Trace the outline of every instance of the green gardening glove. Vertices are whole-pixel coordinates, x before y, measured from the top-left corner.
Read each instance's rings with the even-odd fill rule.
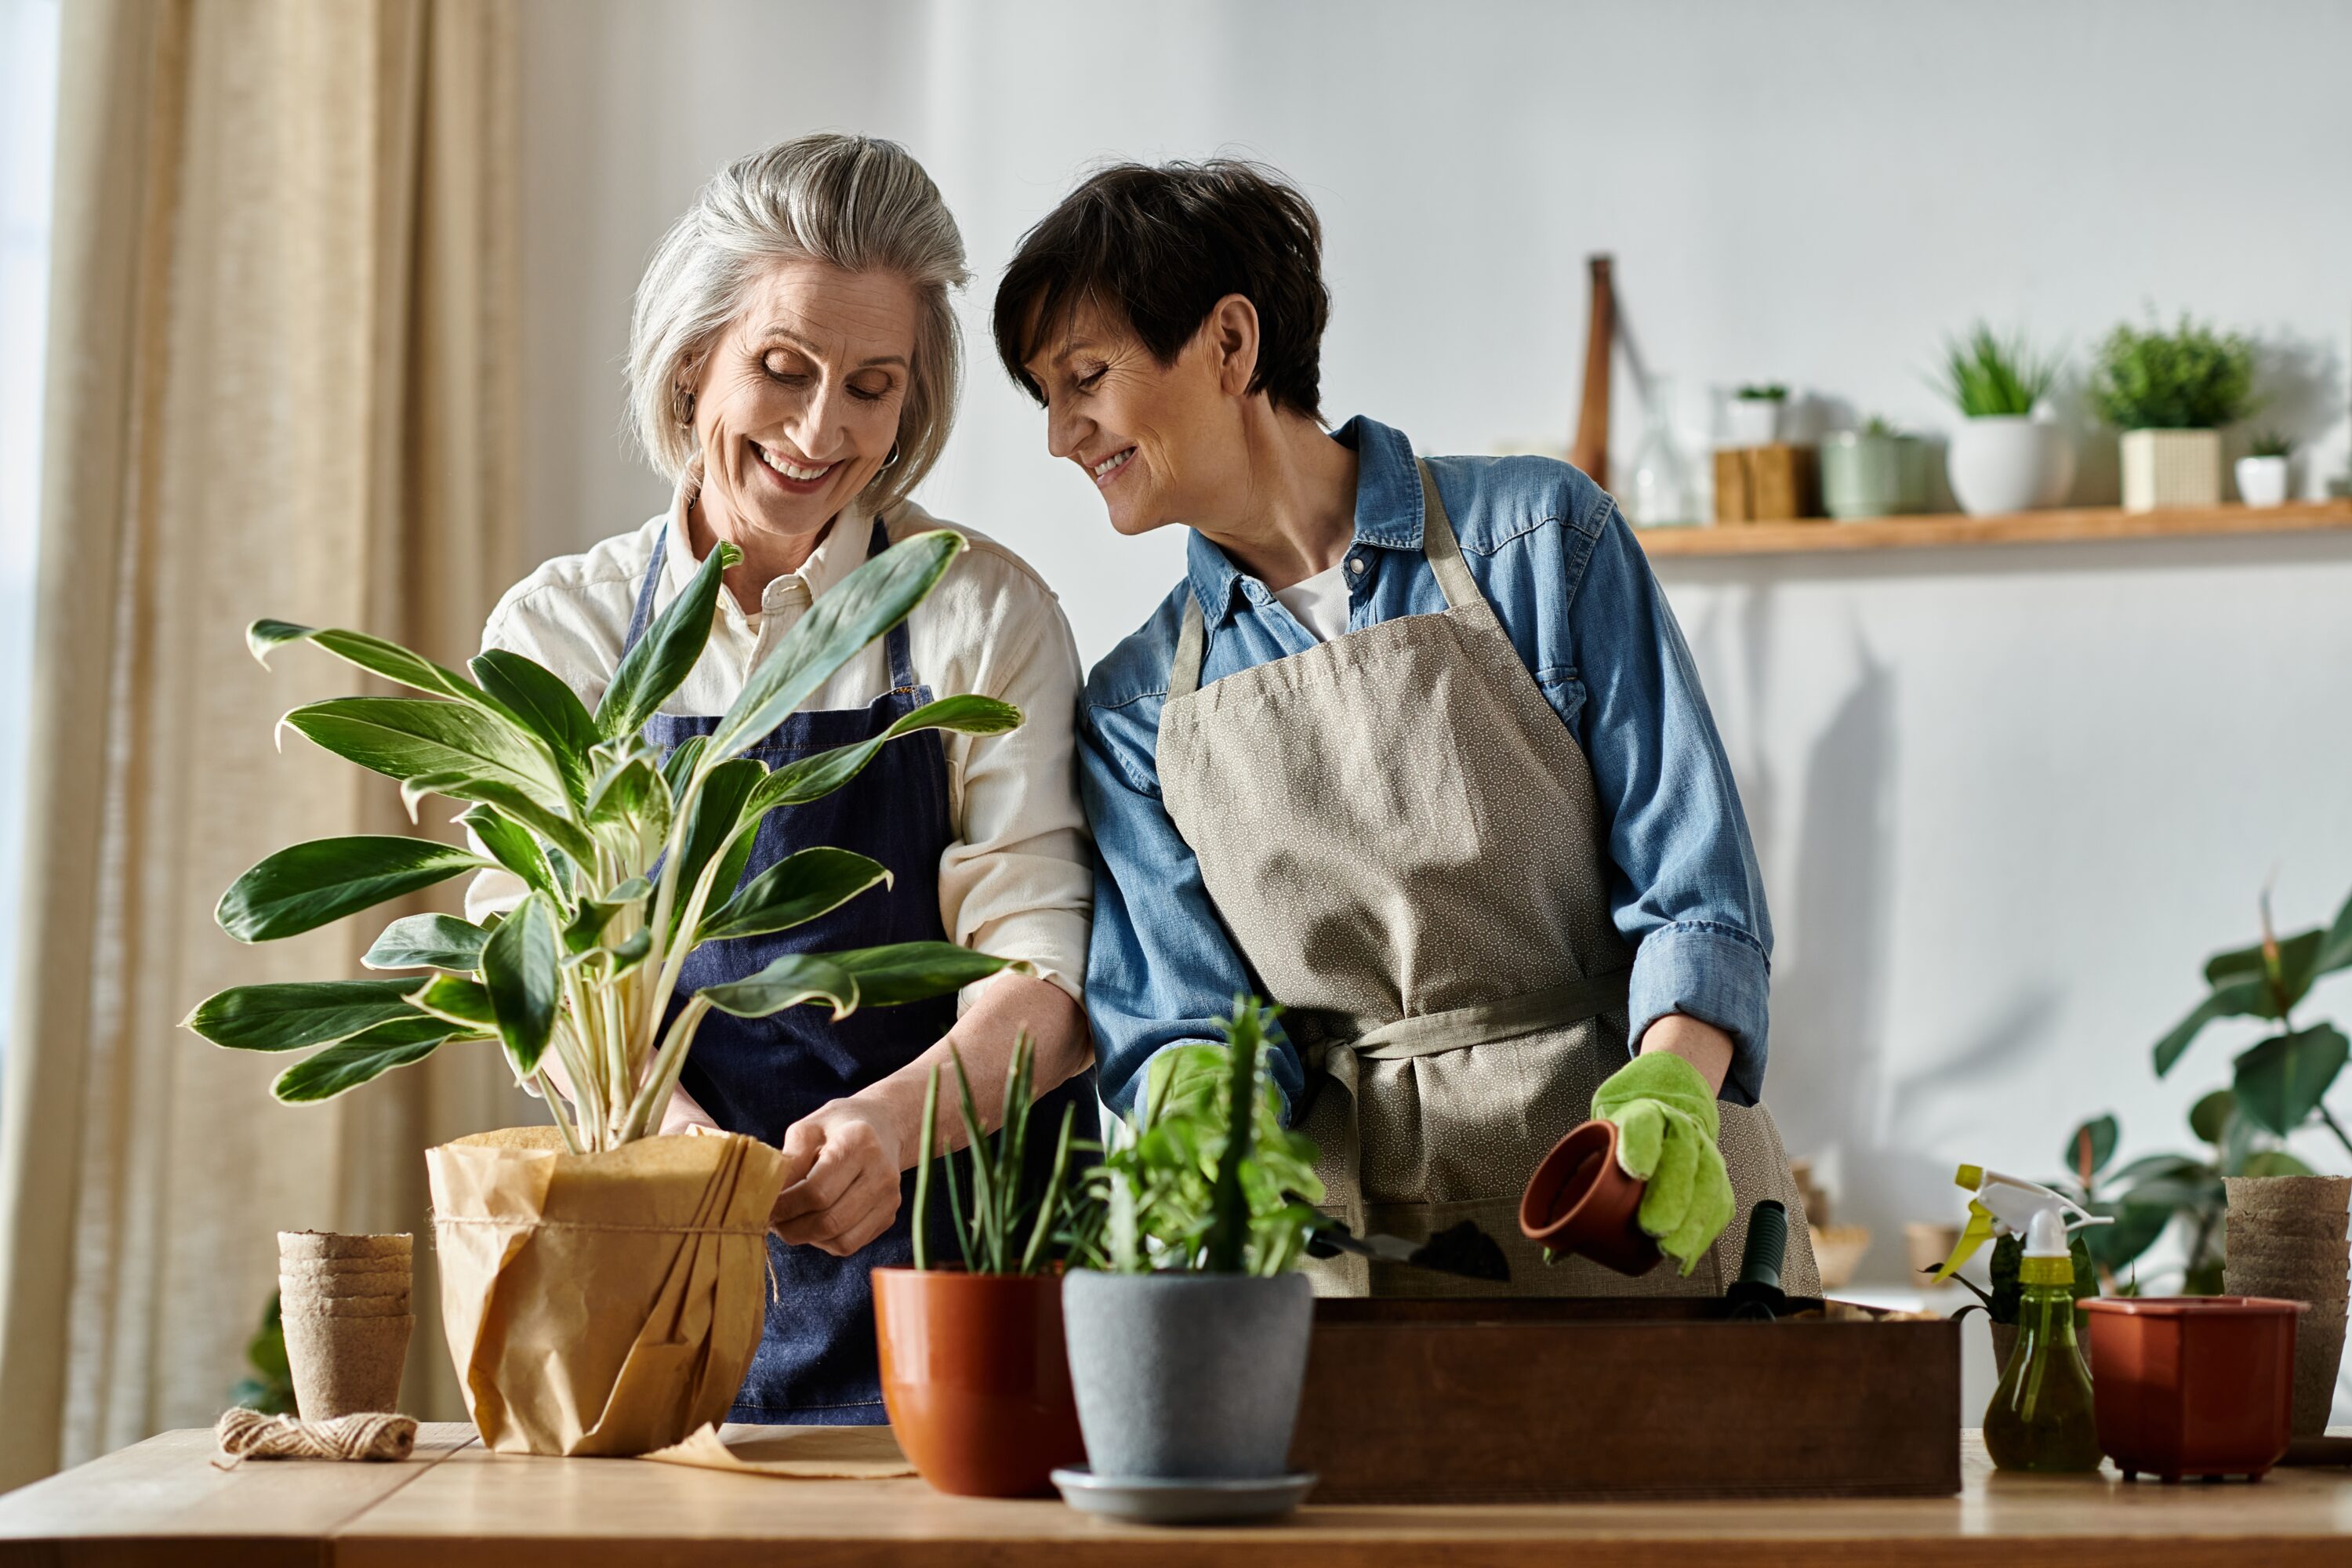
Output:
[[[1720,1123],[1715,1097],[1695,1067],[1669,1052],[1642,1054],[1606,1080],[1593,1095],[1592,1118],[1614,1123],[1619,1131],[1617,1161],[1627,1174],[1648,1183],[1638,1215],[1639,1224],[1686,1277],[1728,1224],[1735,1212],[1734,1193],[1717,1142]]]

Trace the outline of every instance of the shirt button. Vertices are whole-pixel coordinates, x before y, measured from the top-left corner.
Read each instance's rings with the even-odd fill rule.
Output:
[[[1360,574],[1366,570],[1365,561],[1360,556],[1349,558],[1349,568],[1351,574]]]

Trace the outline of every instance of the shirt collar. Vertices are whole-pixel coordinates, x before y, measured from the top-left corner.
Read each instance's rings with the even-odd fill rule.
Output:
[[[762,592],[762,614],[793,596],[796,583],[811,603],[866,560],[873,521],[855,501],[835,518],[799,572],[772,580]],[[664,604],[686,588],[703,563],[694,551],[688,512],[700,485],[698,470],[690,469],[675,487],[667,526],[667,542],[658,597]],[[730,593],[718,595],[721,614],[739,620],[746,615]]]
[[[1358,544],[1396,551],[1420,551],[1423,542],[1423,498],[1417,464],[1410,442],[1402,432],[1359,415],[1332,432],[1333,438],[1357,451],[1359,459],[1354,539]],[[1210,625],[1222,626],[1234,614],[1234,601],[1248,580],[1221,547],[1195,530],[1188,541],[1187,579]]]

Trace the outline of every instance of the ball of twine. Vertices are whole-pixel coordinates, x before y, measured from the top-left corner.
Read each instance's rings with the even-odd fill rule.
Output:
[[[348,1460],[403,1460],[412,1453],[418,1427],[415,1419],[394,1413],[362,1413],[313,1422],[289,1415],[271,1415],[238,1406],[225,1412],[216,1424],[215,1436],[221,1450],[232,1465],[247,1458],[291,1458]]]

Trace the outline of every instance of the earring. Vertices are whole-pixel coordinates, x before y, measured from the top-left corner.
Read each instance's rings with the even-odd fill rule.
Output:
[[[899,444],[895,439],[893,446],[880,471],[887,471],[897,465],[900,459],[901,453]]]
[[[693,423],[695,401],[694,393],[688,388],[674,388],[673,398],[674,415],[677,423],[682,426],[690,426]]]

